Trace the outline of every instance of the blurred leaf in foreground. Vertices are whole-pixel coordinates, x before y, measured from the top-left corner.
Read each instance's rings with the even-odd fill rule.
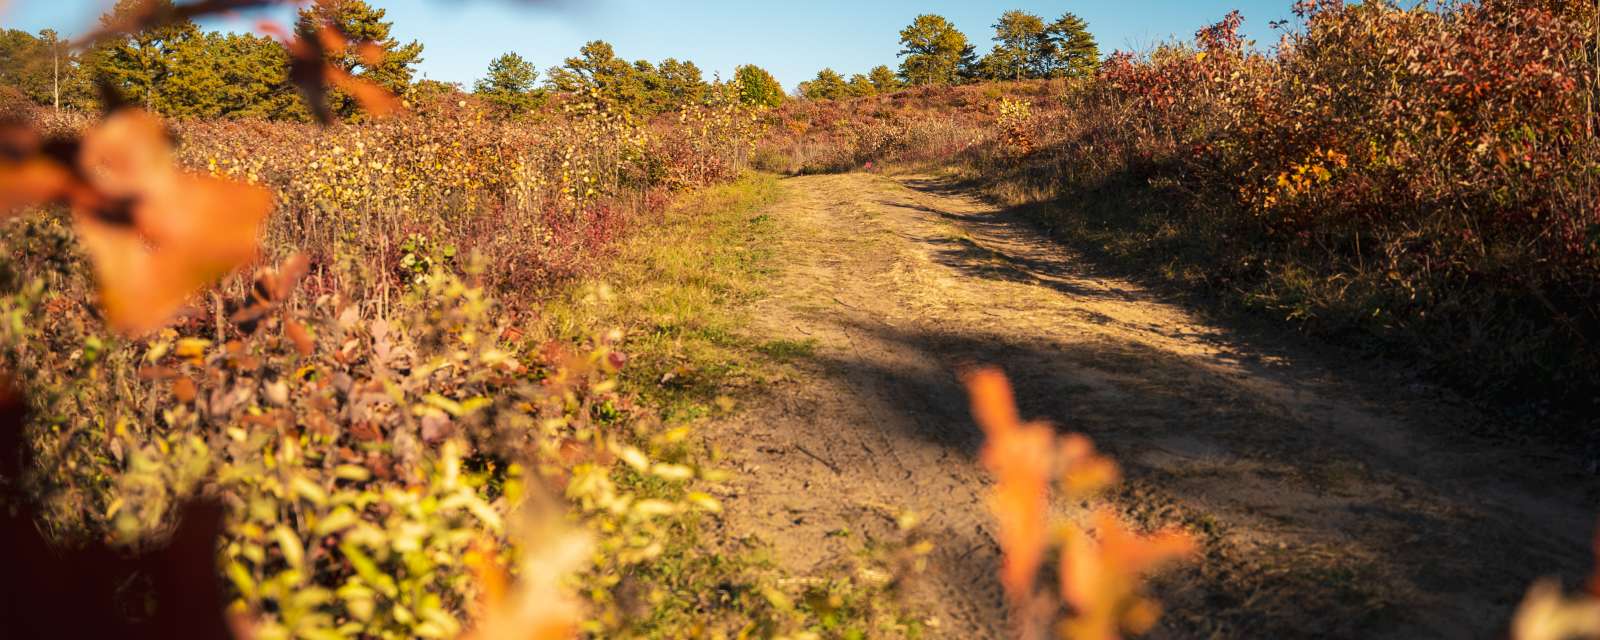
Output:
[[[467,640],[562,640],[575,637],[583,611],[564,582],[572,573],[588,564],[591,545],[588,536],[550,524],[556,516],[552,514],[543,526],[534,526],[521,550],[523,556],[517,583],[508,587],[510,579],[494,541],[485,539],[476,544],[466,559],[478,581],[480,592],[480,617]]]
[[[999,541],[1003,554],[1001,583],[1022,618],[1023,636],[1032,637],[1053,614],[1054,606],[1039,601],[1034,581],[1053,538],[1060,542],[1060,598],[1068,607],[1067,618],[1059,628],[1063,636],[1077,640],[1104,640],[1118,638],[1122,632],[1143,633],[1151,628],[1159,616],[1160,606],[1139,594],[1145,574],[1163,564],[1195,554],[1196,546],[1189,534],[1171,529],[1146,537],[1131,531],[1109,507],[1095,510],[1089,528],[1072,521],[1052,527],[1049,516],[1049,484],[1055,479],[1070,498],[1087,499],[1115,482],[1120,472],[1111,460],[1096,453],[1089,439],[1077,433],[1058,438],[1047,422],[1021,422],[1010,383],[999,370],[985,368],[966,375],[973,415],[987,437],[981,456],[982,464],[997,478],[989,503],[999,525]]]
[[[81,246],[91,259],[108,324],[127,335],[143,335],[164,325],[195,291],[257,257],[259,230],[272,205],[272,194],[261,187],[180,172],[175,164],[171,142],[159,118],[141,110],[125,108],[112,113],[77,139],[42,141],[23,125],[11,125],[3,139],[6,145],[0,164],[0,203],[9,213],[24,207],[57,204],[70,205]]]

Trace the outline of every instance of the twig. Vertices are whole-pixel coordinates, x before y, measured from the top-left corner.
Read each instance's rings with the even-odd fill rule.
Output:
[[[842,470],[836,464],[810,451],[801,445],[795,443],[794,448],[798,451],[815,460],[821,463],[831,470],[836,475],[842,475]]]

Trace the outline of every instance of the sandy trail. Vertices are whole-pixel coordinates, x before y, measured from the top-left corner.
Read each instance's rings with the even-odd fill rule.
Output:
[[[981,435],[971,421],[955,371],[970,363],[999,364],[1013,378],[1024,413],[1088,435],[1123,465],[1128,480],[1111,500],[1136,523],[1187,525],[1205,540],[1203,561],[1159,579],[1156,590],[1169,609],[1153,637],[1492,637],[1501,631],[1529,582],[1542,575],[1582,576],[1591,564],[1588,541],[1595,519],[1593,482],[1565,452],[1512,450],[1469,436],[1486,418],[1459,401],[1380,363],[1341,362],[1291,337],[1257,335],[1210,323],[1129,281],[1095,275],[1091,266],[1020,220],[931,179],[850,174],[791,178],[785,199],[767,212],[782,227],[781,274],[756,313],[755,338],[813,343],[789,380],[760,390],[738,416],[714,426],[711,438],[739,469],[725,526],[735,535],[756,535],[774,544],[782,561],[803,572],[836,560],[868,536],[890,536],[893,516],[905,507],[921,513],[936,533],[937,550],[920,596],[938,622],[936,637],[1004,637],[1007,623],[995,574],[998,553],[982,498],[990,482],[975,463]]]

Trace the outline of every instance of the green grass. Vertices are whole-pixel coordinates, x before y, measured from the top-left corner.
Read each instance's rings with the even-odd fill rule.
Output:
[[[551,337],[572,338],[585,327],[613,327],[622,331],[629,360],[622,379],[652,405],[659,407],[668,423],[705,417],[727,404],[718,400],[760,375],[757,353],[783,359],[805,350],[799,345],[766,349],[742,336],[748,303],[763,295],[766,277],[773,271],[771,246],[777,223],[759,210],[779,200],[782,188],[774,175],[749,173],[735,182],[703,190],[673,207],[660,221],[635,232],[608,268],[558,297],[543,308],[544,327]]]
[[[782,199],[783,188],[775,175],[754,173],[688,197],[647,227],[634,230],[611,263],[595,275],[559,294],[543,307],[538,328],[546,338],[573,340],[595,339],[583,331],[619,329],[628,361],[622,373],[623,389],[633,393],[669,427],[696,423],[734,408],[733,398],[781,374],[784,363],[811,356],[817,345],[813,340],[761,340],[749,335],[750,303],[762,297],[776,267],[773,251],[782,223],[761,211]],[[630,633],[644,637],[677,637],[698,624],[732,625],[743,635],[760,638],[804,629],[820,638],[917,637],[922,623],[897,607],[889,585],[858,581],[853,573],[798,578],[780,570],[770,547],[753,540],[710,540],[715,528],[705,515],[685,515],[673,528],[660,556],[618,585],[613,595],[627,616]],[[716,456],[709,449],[681,453],[715,463]]]
[[[764,342],[757,346],[758,351],[773,359],[780,361],[789,361],[809,357],[814,353],[818,342],[814,339],[796,340],[777,339]]]

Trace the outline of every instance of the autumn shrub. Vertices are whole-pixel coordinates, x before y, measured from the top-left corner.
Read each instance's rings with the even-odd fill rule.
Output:
[[[603,339],[584,349],[551,344],[532,351],[504,339],[513,334],[482,289],[438,268],[407,288],[385,310],[366,289],[374,285],[351,275],[341,293],[263,301],[261,313],[214,327],[220,333],[167,330],[136,341],[108,334],[71,292],[36,281],[0,302],[8,321],[1,332],[6,368],[25,378],[42,422],[31,433],[40,470],[31,480],[46,507],[46,524],[62,539],[109,540],[131,549],[158,541],[181,501],[203,494],[223,501],[230,513],[223,543],[223,570],[240,607],[259,617],[259,632],[265,637],[358,629],[372,636],[433,637],[459,634],[479,587],[458,560],[474,543],[514,550],[515,512],[526,484],[569,492],[619,537],[601,537],[611,572],[651,557],[663,523],[683,510],[715,505],[679,488],[699,473],[676,454],[651,460],[663,450],[630,423],[638,417],[617,392],[613,377],[622,359]],[[617,474],[661,475],[641,496],[614,483]],[[293,286],[287,269],[265,276],[257,291],[283,291]],[[586,462],[593,455],[641,464],[638,468]]]
[[[30,120],[35,117],[36,107],[21,90],[8,86],[0,87],[0,121],[10,122]]]
[[[486,276],[490,287],[503,296],[533,296],[554,283],[585,272],[631,222],[673,193],[728,180],[744,168],[759,126],[750,110],[729,97],[646,122],[572,103],[534,122],[509,122],[493,117],[476,103],[433,103],[408,116],[324,128],[296,123],[237,120],[190,120],[173,123],[180,162],[191,169],[272,188],[277,206],[267,225],[266,246],[280,251],[305,250],[320,268],[338,257],[393,267],[403,257],[399,247],[410,235],[423,234],[439,245],[477,252],[498,267]],[[72,132],[92,121],[78,114],[45,114],[41,129]]]
[[[989,91],[1022,99],[1037,93],[1036,85],[1023,82],[981,86],[925,86],[853,100],[790,102],[767,116],[772,123],[756,148],[757,167],[785,173],[812,173],[857,170],[869,163],[876,165],[924,166],[943,165],[988,139],[999,113],[997,102],[984,94]]]
[[[60,545],[106,543],[129,552],[161,546],[184,502],[201,498],[221,501],[227,512],[219,553],[226,595],[257,637],[450,637],[495,623],[498,607],[522,607],[486,576],[520,565],[522,581],[550,582],[531,602],[546,607],[579,592],[586,606],[566,612],[583,632],[597,636],[667,634],[698,628],[771,636],[856,622],[838,607],[880,612],[879,587],[846,575],[827,582],[783,582],[765,565],[696,541],[702,515],[722,509],[707,490],[719,480],[684,424],[664,425],[635,392],[618,386],[626,335],[615,331],[572,342],[540,339],[488,295],[478,259],[458,273],[442,263],[401,284],[347,262],[328,273],[305,273],[309,261],[293,258],[259,276],[248,301],[226,319],[185,322],[138,340],[111,334],[84,298],[84,270],[68,252],[55,273],[36,272],[0,300],[0,364],[24,381],[38,418],[28,433],[37,466],[21,484],[40,506],[41,524]],[[18,253],[61,251],[71,234],[48,219],[28,224]]]
[[[1304,27],[1288,33],[1272,58],[1243,49],[1236,15],[1198,34],[1196,42],[1142,59],[1120,56],[1107,64],[1099,96],[1078,117],[1081,128],[1069,148],[1097,138],[1120,138],[1123,170],[1192,195],[1166,221],[1206,250],[1212,270],[1208,279],[1252,304],[1323,329],[1353,328],[1414,349],[1472,388],[1511,397],[1554,390],[1580,403],[1596,353],[1585,346],[1600,327],[1596,296],[1597,152],[1591,105],[1596,94],[1593,8],[1579,3],[1481,3],[1402,9],[1382,3],[1321,3],[1298,4]],[[1110,113],[1133,123],[1102,133]]]

